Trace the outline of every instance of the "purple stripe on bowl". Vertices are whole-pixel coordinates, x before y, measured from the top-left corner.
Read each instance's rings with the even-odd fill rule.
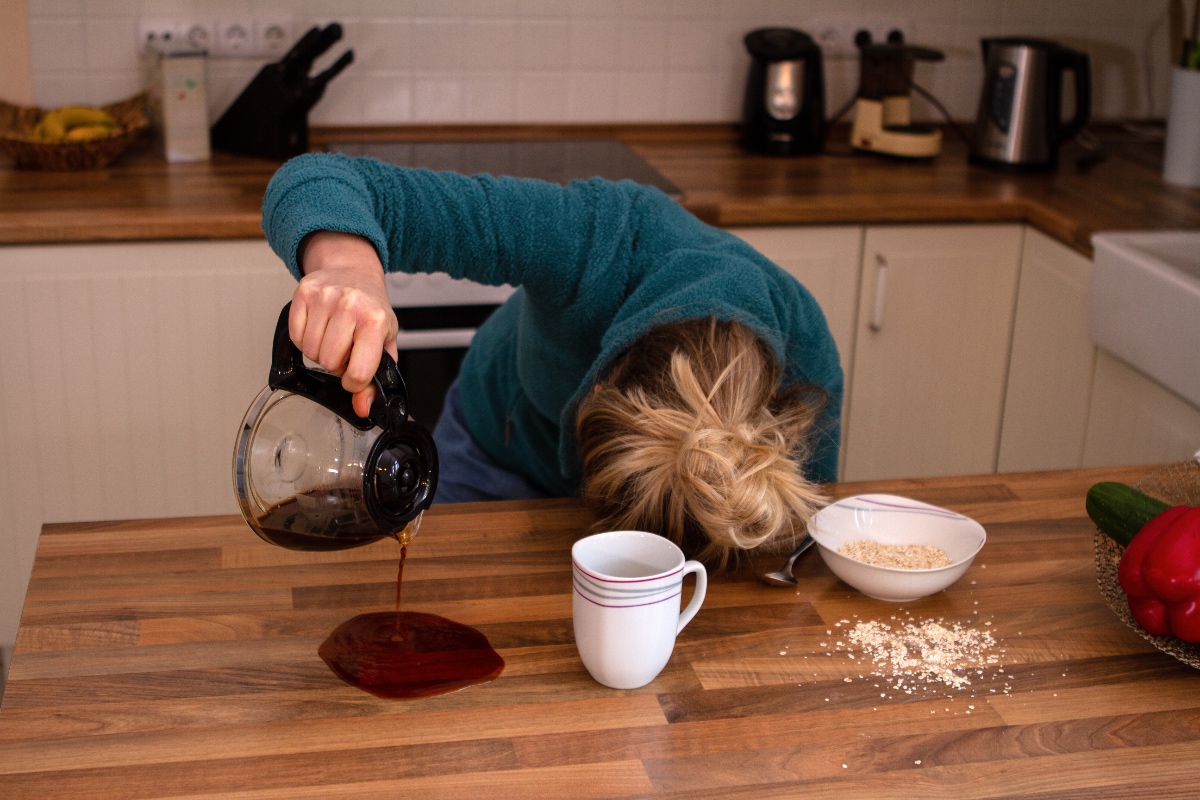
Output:
[[[916,513],[920,513],[956,519],[968,519],[961,514],[936,507],[924,506],[914,506],[887,502],[866,498],[858,498],[862,501],[886,508]],[[838,505],[837,507],[860,511],[868,511],[873,509],[850,505]]]

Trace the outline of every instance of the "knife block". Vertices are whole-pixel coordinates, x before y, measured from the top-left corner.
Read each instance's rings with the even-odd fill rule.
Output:
[[[284,82],[279,71],[272,64],[264,67],[211,129],[211,145],[214,150],[275,159],[287,159],[306,152],[308,148],[308,107],[297,103],[296,90]]]
[[[353,61],[353,50],[347,50],[328,69],[312,77],[307,74],[314,60],[342,36],[342,27],[337,23],[332,23],[324,29],[313,26],[280,61],[265,65],[211,129],[211,148],[234,153],[283,160],[302,154],[308,150],[308,112],[320,99],[328,82]]]

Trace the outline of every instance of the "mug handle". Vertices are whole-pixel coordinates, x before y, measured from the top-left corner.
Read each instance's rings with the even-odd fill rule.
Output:
[[[681,632],[697,613],[706,595],[707,581],[707,575],[705,567],[700,562],[689,560],[684,564],[683,577],[690,573],[696,573],[696,585],[692,598],[680,615],[677,627],[676,635]]]

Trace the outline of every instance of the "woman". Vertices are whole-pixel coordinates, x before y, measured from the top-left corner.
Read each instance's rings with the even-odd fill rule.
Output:
[[[441,272],[495,286],[506,282],[521,288],[478,330],[434,434],[442,464],[438,501],[581,495],[598,516],[597,528],[639,528],[666,534],[692,554],[721,565],[739,551],[791,539],[822,501],[816,484],[836,478],[842,379],[837,352],[819,305],[801,285],[737,238],[703,224],[656,189],[627,182],[577,181],[565,187],[536,180],[461,175],[402,168],[363,158],[312,154],[289,161],[274,177],[264,198],[263,227],[272,246],[300,281],[291,305],[290,334],[306,356],[342,377],[364,417],[372,400],[370,381],[383,348],[394,353],[397,324],[384,288],[383,271]]]

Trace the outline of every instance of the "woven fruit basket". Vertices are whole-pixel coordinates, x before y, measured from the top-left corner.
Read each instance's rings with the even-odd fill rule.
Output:
[[[0,149],[10,155],[18,168],[54,171],[71,171],[97,169],[108,165],[150,129],[146,113],[146,94],[142,93],[125,100],[101,107],[122,126],[106,136],[75,141],[44,141],[33,136],[33,130],[49,110],[35,107],[13,105],[0,101]]]
[[[1098,586],[1108,605],[1122,621],[1158,649],[1195,668],[1200,669],[1200,643],[1185,642],[1174,637],[1160,637],[1147,633],[1134,619],[1129,608],[1128,600],[1118,581],[1117,572],[1124,549],[1098,529],[1094,535],[1094,547]],[[1173,505],[1200,505],[1200,463],[1194,460],[1167,466],[1149,475],[1134,486],[1139,491]]]

